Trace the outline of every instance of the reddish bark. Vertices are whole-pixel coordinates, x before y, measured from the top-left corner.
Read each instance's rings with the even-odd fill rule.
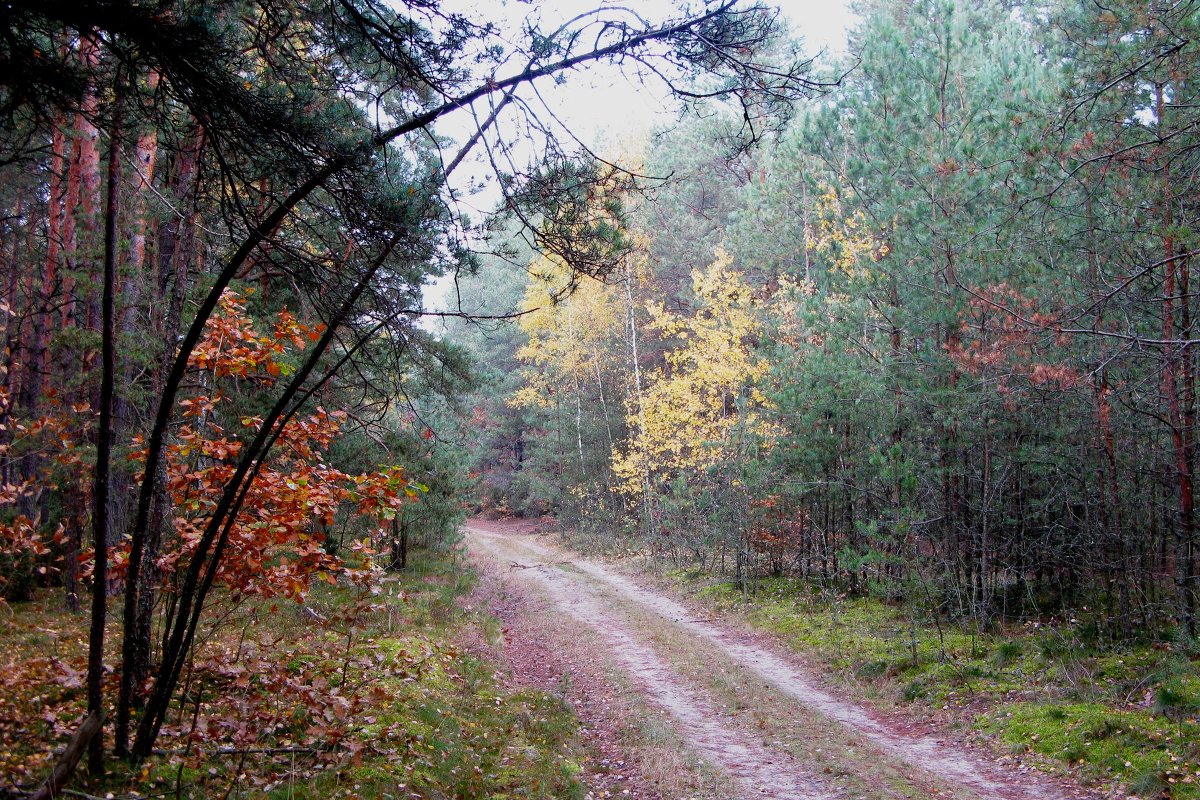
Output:
[[[27,366],[27,377],[22,398],[22,406],[36,417],[42,401],[43,384],[48,368],[48,353],[50,333],[56,327],[51,315],[62,269],[64,225],[66,213],[64,171],[66,164],[67,141],[65,132],[66,120],[60,117],[53,126],[51,137],[51,153],[48,165],[49,171],[46,218],[47,235],[46,256],[39,285],[32,270],[29,276],[29,301],[32,305],[31,330],[29,338],[29,362]]]
[[[132,707],[141,702],[140,692],[150,672],[152,621],[158,575],[157,564],[161,545],[169,524],[169,499],[166,495],[166,464],[161,461],[154,475],[154,498],[142,553],[138,564],[129,570],[124,605],[123,663],[114,736],[116,753],[127,756]],[[179,332],[183,305],[188,289],[188,271],[193,259],[196,224],[195,194],[197,185],[199,160],[203,145],[203,131],[196,127],[175,155],[168,182],[169,196],[175,213],[165,221],[159,232],[157,281],[154,286],[156,306],[167,307],[159,331],[165,343],[175,342]],[[154,373],[152,394],[159,394],[176,353],[167,343]]]
[[[98,145],[100,133],[95,124],[99,107],[99,101],[95,91],[89,91],[84,97],[76,120],[79,193],[77,211],[80,241],[78,245],[85,250],[80,254],[80,263],[88,263],[98,259],[100,252],[99,227],[101,200],[101,182],[100,153]],[[99,44],[93,39],[86,37],[80,40],[80,56],[84,69],[93,74],[97,71],[100,58]],[[88,297],[84,299],[87,327],[93,329],[99,326],[99,308],[98,297],[94,291],[87,290]]]
[[[1179,284],[1186,280],[1181,274],[1181,262],[1172,229],[1174,222],[1173,207],[1174,195],[1169,165],[1160,153],[1163,174],[1160,219],[1163,229],[1163,298],[1161,306],[1161,319],[1164,354],[1162,373],[1162,387],[1167,408],[1176,476],[1179,523],[1179,549],[1176,555],[1180,600],[1180,615],[1190,634],[1195,632],[1195,592],[1192,586],[1192,553],[1195,535],[1194,491],[1191,459],[1179,385],[1181,377],[1190,377],[1190,371],[1182,366],[1180,332],[1176,320],[1176,294],[1179,290]],[[1160,83],[1155,86],[1156,111],[1160,127],[1166,125],[1165,86]]]
[[[153,184],[158,150],[158,130],[152,126],[138,138],[135,149],[135,173],[133,177],[134,192],[129,212],[132,222],[132,231],[130,245],[130,274],[135,277],[142,272],[146,259],[146,249],[147,235],[150,225],[147,215],[147,207]],[[152,69],[147,77],[146,87],[151,93],[156,90],[160,81],[160,73]]]

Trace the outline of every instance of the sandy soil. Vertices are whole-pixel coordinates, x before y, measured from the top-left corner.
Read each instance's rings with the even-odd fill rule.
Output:
[[[634,707],[592,653],[599,644],[590,637],[581,635],[576,622],[560,612],[554,602],[512,575],[508,566],[477,555],[474,559],[479,581],[468,602],[484,607],[502,624],[498,644],[481,636],[461,643],[469,650],[484,651],[489,661],[504,661],[508,675],[498,675],[517,688],[535,688],[558,697],[571,706],[581,720],[581,734],[588,747],[582,776],[589,789],[588,800],[623,797],[665,800],[648,776],[654,771],[621,737],[622,721],[635,718],[646,709]]]
[[[939,735],[898,722],[841,699],[825,689],[799,664],[777,649],[708,620],[700,620],[680,602],[638,584],[609,567],[572,554],[534,533],[535,526],[474,521],[466,527],[470,551],[493,577],[513,590],[536,596],[553,613],[547,617],[565,622],[539,642],[539,631],[525,630],[507,643],[506,656],[518,664],[542,650],[534,664],[549,665],[548,655],[574,651],[573,664],[557,664],[563,671],[589,694],[605,693],[582,665],[605,664],[625,675],[650,707],[658,709],[670,720],[689,758],[698,757],[724,775],[742,798],[901,798],[946,797],[997,800],[1074,800],[1099,796],[990,759]],[[604,785],[593,796],[656,796],[635,752],[623,758],[612,732],[621,709],[588,707],[587,699],[577,711],[601,743],[608,769],[587,776]],[[772,696],[767,711],[775,729],[782,727],[805,741],[785,743],[786,736],[766,736],[742,719],[705,679],[706,671],[718,679],[762,683]],[[703,665],[700,673],[678,667],[686,657]],[[622,788],[613,792],[613,764]],[[572,626],[588,636],[572,635]]]

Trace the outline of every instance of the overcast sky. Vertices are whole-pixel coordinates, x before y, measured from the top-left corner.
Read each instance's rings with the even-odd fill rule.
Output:
[[[669,126],[676,118],[660,93],[637,85],[612,65],[593,64],[570,75],[568,81],[560,86],[547,79],[538,82],[537,89],[566,128],[603,157],[616,158],[623,143],[638,143],[650,130]],[[794,35],[802,41],[807,55],[836,57],[845,53],[847,31],[856,19],[847,9],[847,0],[775,0]],[[482,21],[493,21],[515,35],[529,14],[538,14],[544,31],[598,5],[597,0],[443,0],[443,8]],[[467,159],[450,179],[459,192],[459,209],[475,218],[495,207],[501,196],[494,185],[475,193],[464,191],[469,184],[491,172],[477,157]],[[609,5],[625,7],[654,21],[675,15],[679,3],[669,0],[617,0]],[[439,132],[463,142],[474,128],[470,117],[460,112],[439,124]],[[446,308],[449,280],[444,279],[426,288],[425,306]]]
[[[567,84],[558,88],[547,81],[539,82],[538,88],[566,124],[589,145],[596,145],[598,141],[638,134],[669,123],[673,117],[664,112],[662,100],[652,91],[640,89],[609,65],[590,65],[587,69],[571,75]],[[794,34],[801,39],[808,54],[814,56],[822,52],[835,56],[845,53],[847,29],[853,24],[854,17],[847,8],[847,0],[775,0],[769,4],[779,7]],[[597,0],[543,0],[539,2],[524,0],[444,0],[443,7],[477,19],[496,21],[502,28],[517,32],[525,18],[535,15],[544,30],[598,6]],[[651,20],[660,20],[678,13],[679,3],[672,0],[618,0],[609,5],[625,7]]]

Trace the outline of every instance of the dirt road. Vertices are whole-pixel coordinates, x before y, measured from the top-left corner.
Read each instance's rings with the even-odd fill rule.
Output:
[[[518,534],[491,523],[467,526],[468,547],[479,564],[510,591],[535,595],[543,604],[543,620],[523,636],[526,649],[534,637],[542,661],[559,651],[583,652],[565,672],[579,671],[581,661],[599,663],[647,708],[656,710],[670,729],[670,749],[680,751],[678,764],[698,763],[716,774],[706,791],[651,779],[659,796],[695,796],[819,800],[834,798],[973,798],[993,800],[1077,800],[1095,796],[1029,771],[1018,772],[945,739],[883,718],[823,690],[801,665],[747,636],[695,616],[682,604],[641,586],[609,567],[578,557],[540,537]],[[586,726],[605,724],[588,718],[586,707],[579,712]]]

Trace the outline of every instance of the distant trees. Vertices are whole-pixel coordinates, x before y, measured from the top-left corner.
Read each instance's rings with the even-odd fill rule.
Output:
[[[770,406],[763,392],[769,365],[757,348],[763,336],[763,316],[755,306],[762,302],[740,273],[733,270],[728,255],[719,251],[715,261],[705,269],[693,271],[691,291],[694,307],[689,314],[670,313],[660,306],[652,308],[647,329],[671,344],[662,363],[643,372],[641,393],[629,399],[628,424],[631,433],[627,442],[614,448],[612,468],[622,490],[644,509],[649,532],[656,543],[692,551],[703,565],[720,541],[722,554],[728,540],[740,565],[744,560],[743,547],[750,541],[747,495],[741,473],[742,465],[754,459],[773,430],[764,418]]]
[[[1193,636],[1197,611],[1195,282],[1189,269],[1196,242],[1197,121],[1189,76],[1198,58],[1190,5],[1041,8],[930,0],[869,4],[851,43],[852,69],[828,100],[800,110],[790,128],[753,155],[737,152],[719,168],[694,168],[719,150],[720,113],[703,126],[665,134],[652,145],[646,163],[669,165],[675,181],[633,217],[648,280],[613,286],[636,295],[629,306],[639,345],[622,384],[626,435],[611,448],[596,440],[592,462],[609,452],[612,485],[635,485],[659,504],[629,502],[624,513],[644,544],[712,565],[728,537],[743,532],[750,572],[785,569],[852,590],[919,597],[939,611],[981,623],[1066,610],[1124,636],[1170,624]],[[733,256],[719,282],[748,299],[735,309],[713,306],[711,292],[685,279],[704,247],[710,263],[719,243]],[[740,389],[719,398],[693,383],[717,378],[741,342],[750,365]],[[610,358],[618,344],[589,337],[576,342]],[[672,304],[669,330],[654,321],[660,297]],[[730,339],[704,346],[709,326]],[[536,448],[548,447],[546,437],[527,431]],[[543,396],[529,382],[520,397]],[[735,430],[745,447],[729,449]],[[570,298],[554,313],[570,315]]]
[[[528,340],[515,354],[526,366],[522,371],[524,385],[509,398],[509,405],[522,409],[555,433],[556,481],[531,490],[539,500],[610,508],[613,501],[607,454],[625,431],[621,404],[625,366],[620,345],[622,306],[618,287],[589,281],[577,287],[564,303],[559,298],[570,279],[570,269],[549,259],[539,259],[530,266],[531,279],[523,301],[519,327]]]
[[[799,181],[830,189],[815,196],[808,214],[816,220],[807,236],[819,266],[812,272],[821,292],[853,299],[838,305],[846,320],[824,335],[821,347],[845,365],[821,364],[822,378],[806,395],[791,394],[800,404],[821,403],[828,394],[842,399],[825,412],[840,431],[841,444],[828,443],[825,472],[801,477],[808,503],[829,491],[836,498],[820,518],[844,533],[843,566],[850,566],[851,583],[930,557],[939,564],[947,599],[958,611],[990,618],[994,574],[1010,567],[996,520],[1006,516],[996,505],[1015,493],[1007,456],[1030,437],[1010,426],[1024,421],[1003,415],[1003,387],[967,374],[953,356],[963,348],[966,311],[982,287],[1035,280],[1040,268],[1018,244],[1026,232],[1017,217],[1031,192],[1027,149],[1037,145],[1039,129],[1021,122],[1021,115],[1044,114],[1054,86],[1030,37],[998,7],[936,2],[918,5],[911,14],[895,5],[879,5],[867,17],[855,49],[861,61],[836,103],[807,117],[794,147],[816,153],[819,159]],[[803,448],[810,435],[789,424],[795,447]],[[807,352],[802,346],[790,357],[799,363],[786,369],[804,371]],[[869,404],[861,416],[846,406]]]
[[[1061,23],[1074,96],[1065,114],[1062,169],[1051,202],[1067,222],[1072,250],[1079,263],[1079,289],[1070,310],[1071,328],[1092,344],[1088,375],[1096,398],[1095,416],[1106,455],[1097,479],[1107,480],[1108,518],[1117,528],[1105,547],[1118,559],[1140,559],[1139,579],[1121,593],[1139,596],[1158,591],[1149,575],[1174,577],[1177,616],[1195,637],[1198,591],[1195,506],[1195,300],[1189,265],[1196,243],[1197,208],[1190,188],[1197,179],[1195,86],[1186,77],[1196,65],[1196,18],[1183,4],[1150,9],[1120,4],[1095,15],[1065,15]],[[1126,529],[1147,518],[1128,509],[1128,503],[1154,510],[1141,542],[1129,542]],[[1137,441],[1139,458],[1123,460],[1121,441]],[[1130,574],[1127,564],[1114,564],[1114,582],[1124,584]],[[1159,557],[1136,553],[1142,542],[1158,549]]]

